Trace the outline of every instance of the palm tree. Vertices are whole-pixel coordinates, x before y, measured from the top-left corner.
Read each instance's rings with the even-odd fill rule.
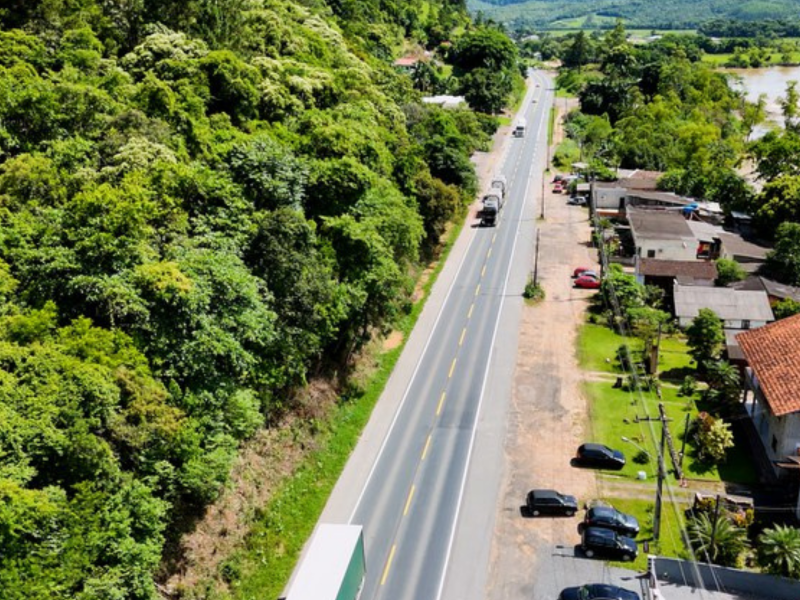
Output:
[[[726,566],[736,566],[740,555],[747,548],[748,544],[745,530],[734,525],[723,513],[717,520],[716,527],[714,527],[713,518],[704,512],[690,520],[688,528],[690,541],[700,560],[706,559],[715,564]]]
[[[766,571],[772,574],[796,578],[800,578],[800,529],[789,526],[775,525],[774,527],[765,529],[758,539],[758,562]]]

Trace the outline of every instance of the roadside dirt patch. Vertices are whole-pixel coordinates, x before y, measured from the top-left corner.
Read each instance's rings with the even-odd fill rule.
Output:
[[[403,333],[397,330],[393,331],[384,339],[382,347],[384,352],[392,350],[396,348],[402,344],[404,337]]]

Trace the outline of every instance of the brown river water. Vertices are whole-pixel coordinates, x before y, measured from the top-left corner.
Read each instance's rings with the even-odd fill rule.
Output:
[[[733,75],[731,83],[735,88],[745,91],[746,97],[750,102],[755,102],[762,93],[766,96],[767,121],[756,128],[751,138],[758,138],[774,127],[782,127],[782,116],[779,102],[785,95],[787,83],[791,81],[797,81],[800,85],[800,66],[795,67],[777,67],[746,69],[720,69],[720,71]]]

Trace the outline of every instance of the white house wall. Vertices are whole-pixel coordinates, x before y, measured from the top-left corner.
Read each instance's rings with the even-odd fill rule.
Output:
[[[696,260],[696,247],[692,244],[688,242],[679,240],[647,240],[636,239],[637,247],[637,252],[640,258],[654,258],[660,260],[692,261]],[[652,250],[653,255],[649,254]]]

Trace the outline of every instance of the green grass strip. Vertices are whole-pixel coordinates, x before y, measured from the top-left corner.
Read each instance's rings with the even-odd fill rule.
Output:
[[[221,567],[223,576],[229,581],[234,598],[251,600],[278,597],[287,584],[304,544],[312,532],[333,489],[371,414],[395,366],[453,246],[466,223],[467,210],[450,233],[437,264],[423,288],[423,296],[395,328],[403,333],[403,341],[399,346],[376,356],[377,368],[362,396],[340,404],[327,421],[319,426],[321,432],[315,441],[319,449],[310,454],[293,476],[284,483],[261,513],[261,518],[255,522],[244,549],[230,557]]]

